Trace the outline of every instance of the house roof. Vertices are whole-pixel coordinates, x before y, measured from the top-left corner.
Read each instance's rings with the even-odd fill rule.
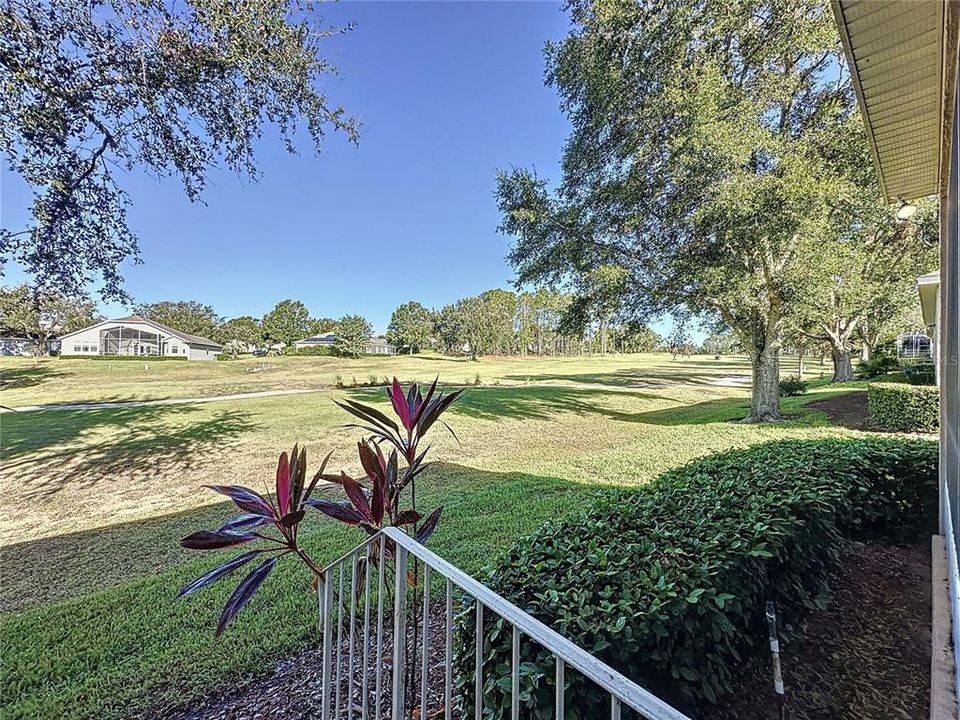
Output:
[[[153,326],[163,331],[176,336],[191,344],[207,345],[217,347],[223,346],[203,336],[188,334],[166,325],[137,315],[132,315],[112,321],[114,322],[142,322]]]
[[[332,332],[327,332],[309,336],[297,341],[298,342],[316,342],[328,340],[332,342],[335,338],[335,334]]]
[[[953,105],[953,64],[948,62],[949,48],[955,48],[954,17],[947,18],[946,2],[919,2],[915,0],[890,0],[883,2],[868,0],[831,0],[852,81],[865,122],[874,162],[884,197],[892,203],[899,198],[907,200],[938,193],[946,177],[947,148],[941,145],[942,127],[948,127]]]
[[[189,334],[155,321],[136,315],[131,315],[125,317],[102,321],[86,328],[63,335],[60,339],[63,339],[98,326],[106,325],[114,323],[140,323],[148,325],[178,338],[191,345],[203,345],[218,348],[223,346],[205,337]]]

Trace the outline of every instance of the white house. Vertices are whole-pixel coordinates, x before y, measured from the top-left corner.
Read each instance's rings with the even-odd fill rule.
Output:
[[[336,335],[332,331],[311,336],[294,342],[294,347],[298,349],[310,347],[334,347],[336,340]],[[396,347],[387,341],[385,337],[381,336],[375,336],[368,339],[365,350],[366,354],[383,355],[391,355],[396,354]]]
[[[60,337],[61,355],[74,356],[113,355],[155,357],[180,357],[190,360],[213,360],[223,349],[221,345],[204,337],[192,335],[139,316],[133,315],[127,317],[104,321]]]

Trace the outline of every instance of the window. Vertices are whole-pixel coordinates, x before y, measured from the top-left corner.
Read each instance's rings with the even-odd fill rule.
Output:
[[[73,349],[75,353],[76,352],[81,352],[81,346],[79,345],[74,345]]]
[[[179,346],[175,345],[173,345],[171,350],[172,354],[179,354],[180,350],[179,351]]]
[[[88,353],[90,349],[89,345],[86,344],[82,346],[82,351],[86,353],[87,351]]]

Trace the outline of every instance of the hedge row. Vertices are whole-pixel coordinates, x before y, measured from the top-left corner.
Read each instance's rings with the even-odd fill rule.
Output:
[[[838,566],[845,537],[911,539],[935,528],[937,444],[919,440],[873,438],[850,440],[782,441],[707,457],[667,473],[640,491],[611,493],[586,510],[547,525],[521,541],[487,570],[486,582],[493,589],[629,677],[669,701],[685,706],[704,699],[711,702],[730,690],[731,669],[746,655],[765,647],[764,600],[775,599],[784,618],[791,622],[824,602],[830,576]],[[494,717],[509,716],[511,635],[508,625],[488,613],[484,662],[484,703]],[[521,701],[524,717],[551,717],[555,660],[534,642],[525,639],[521,647]],[[474,610],[468,603],[458,612],[459,653],[455,658],[458,684],[467,708],[472,708],[474,673]],[[592,718],[609,714],[609,698],[575,671],[567,672],[567,717]]]
[[[338,352],[334,346],[309,346],[298,348],[290,346],[281,349],[281,354],[287,356],[338,356]]]
[[[57,356],[62,359],[79,359],[103,361],[136,361],[145,362],[168,361],[188,361],[188,356],[147,356],[125,355],[79,355],[61,354]]]
[[[885,430],[915,432],[935,432],[939,426],[939,388],[934,386],[897,383],[873,383],[868,386],[868,412],[871,419],[876,426]]]

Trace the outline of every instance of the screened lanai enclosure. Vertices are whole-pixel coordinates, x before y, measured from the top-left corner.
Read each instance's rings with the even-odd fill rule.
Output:
[[[169,339],[163,337],[159,334],[147,331],[116,326],[100,330],[100,354],[109,355],[159,356],[167,354],[168,350]]]

